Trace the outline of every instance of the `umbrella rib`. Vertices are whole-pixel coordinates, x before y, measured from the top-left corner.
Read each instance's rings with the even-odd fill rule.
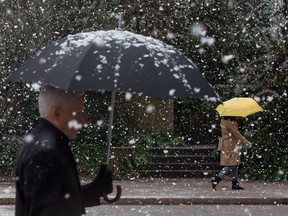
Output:
[[[78,69],[77,70],[72,72],[73,74],[70,79],[68,83],[67,81],[68,84],[66,90],[70,89],[70,88],[72,84],[74,78],[75,80],[76,71],[78,71],[79,67],[79,66],[88,54],[88,50],[91,49],[92,46],[96,46],[92,43],[89,44],[89,45],[85,47],[86,48],[81,51],[86,54],[81,55],[81,57],[79,57],[77,63],[74,64],[78,66],[74,68]]]

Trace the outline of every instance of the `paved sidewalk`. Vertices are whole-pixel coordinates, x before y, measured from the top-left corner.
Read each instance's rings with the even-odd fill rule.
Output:
[[[198,205],[208,204],[209,205],[225,205],[229,204],[236,205],[288,205],[288,183],[279,183],[255,182],[249,181],[241,182],[241,185],[246,189],[242,191],[235,191],[231,190],[231,181],[222,181],[217,187],[217,191],[212,191],[211,184],[209,179],[159,179],[139,179],[128,181],[115,181],[115,185],[119,184],[122,188],[122,195],[120,201],[117,202],[118,205],[189,205],[193,204]],[[4,182],[0,182],[0,205],[15,205],[15,190],[14,183]],[[115,195],[114,191],[110,196],[112,199]],[[105,205],[105,200],[101,202]]]

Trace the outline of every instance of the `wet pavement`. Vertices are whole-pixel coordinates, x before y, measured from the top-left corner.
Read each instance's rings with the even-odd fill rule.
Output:
[[[209,216],[213,215],[224,216],[265,216],[282,216],[287,215],[288,209],[288,205],[102,205],[85,209],[88,216],[142,216],[204,216]],[[15,216],[15,210],[13,205],[5,205],[0,207],[0,216]]]
[[[212,191],[210,179],[152,179],[140,179],[125,181],[115,181],[115,185],[119,184],[122,188],[122,195],[120,200],[115,204],[120,205],[288,205],[288,183],[273,182],[243,181],[239,184],[246,189],[239,191],[231,190],[231,181],[225,180],[219,183],[217,187],[217,191]],[[15,205],[15,190],[14,183],[10,182],[0,182],[0,205]],[[110,196],[112,199],[115,195],[114,191]],[[104,200],[102,200],[102,204],[106,204]]]

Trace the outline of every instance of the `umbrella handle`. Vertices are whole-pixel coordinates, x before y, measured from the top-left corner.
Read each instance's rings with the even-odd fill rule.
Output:
[[[122,189],[120,185],[116,185],[116,188],[117,190],[115,198],[110,199],[110,197],[109,199],[106,193],[103,193],[103,199],[108,203],[113,203],[117,202],[120,198],[122,193]]]

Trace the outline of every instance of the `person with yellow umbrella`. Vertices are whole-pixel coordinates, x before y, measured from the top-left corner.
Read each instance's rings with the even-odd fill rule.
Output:
[[[219,173],[212,177],[211,181],[213,190],[216,191],[216,187],[218,183],[224,179],[225,174],[232,173],[232,190],[243,190],[244,188],[239,186],[238,175],[239,166],[241,162],[241,152],[242,144],[244,144],[248,150],[252,146],[251,142],[246,139],[239,131],[238,127],[238,123],[236,117],[246,117],[249,115],[263,110],[254,99],[250,98],[234,98],[219,105],[216,109],[219,114],[221,118],[221,132],[222,136],[219,139],[218,149],[221,153],[220,164],[222,168]]]

